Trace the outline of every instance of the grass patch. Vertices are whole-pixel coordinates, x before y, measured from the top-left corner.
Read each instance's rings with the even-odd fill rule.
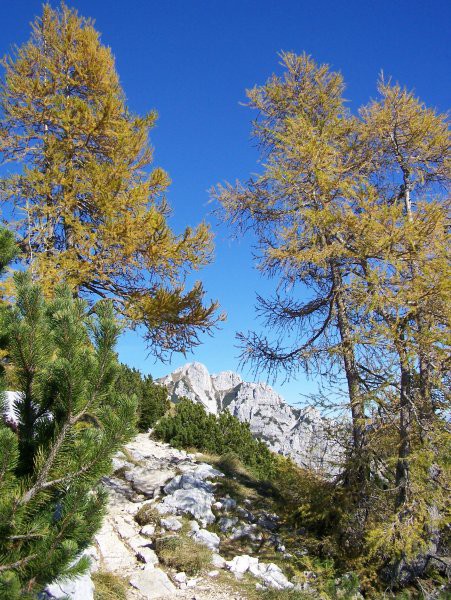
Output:
[[[100,572],[92,573],[92,579],[95,587],[94,594],[94,600],[126,600],[126,596],[128,585],[125,580],[109,572]]]
[[[161,514],[157,510],[154,505],[146,504],[141,507],[136,514],[134,518],[137,523],[141,526],[152,524],[158,526],[160,525]]]
[[[167,536],[157,540],[155,549],[161,563],[178,571],[182,571],[190,575],[194,575],[206,569],[211,566],[212,552],[203,545],[199,544],[187,537],[180,536]]]
[[[297,590],[266,590],[260,592],[260,596],[261,600],[313,600],[315,596],[310,593]]]
[[[235,453],[229,452],[223,455],[216,455],[208,453],[203,453],[200,457],[201,460],[210,464],[219,470],[224,473],[225,477],[218,479],[217,493],[225,495],[228,494],[233,497],[239,502],[245,499],[249,499],[253,502],[254,508],[260,508],[273,509],[280,497],[278,490],[269,482],[258,478],[250,472]]]

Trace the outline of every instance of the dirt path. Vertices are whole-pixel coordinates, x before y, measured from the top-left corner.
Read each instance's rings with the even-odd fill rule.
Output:
[[[215,576],[204,575],[200,577],[188,579],[188,587],[181,588],[173,578],[174,574],[162,567],[155,552],[152,537],[136,521],[134,517],[141,507],[160,496],[162,487],[179,473],[198,465],[195,457],[166,445],[152,440],[148,434],[140,434],[126,446],[125,452],[114,459],[115,475],[104,480],[105,485],[109,492],[108,512],[101,530],[95,537],[95,569],[113,574],[128,582],[127,597],[131,600],[150,600],[162,598],[178,598],[188,600],[244,600],[245,597],[229,586],[215,581]]]

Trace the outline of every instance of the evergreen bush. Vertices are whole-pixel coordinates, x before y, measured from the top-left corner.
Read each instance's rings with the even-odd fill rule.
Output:
[[[100,302],[93,313],[66,288],[58,287],[53,301],[45,300],[41,289],[32,283],[27,273],[16,274],[17,298],[13,305],[2,307],[2,333],[7,342],[8,366],[4,379],[22,393],[15,407],[18,422],[16,432],[0,420],[0,599],[33,598],[50,582],[60,578],[75,577],[88,567],[88,560],[79,556],[91,543],[94,533],[99,529],[105,509],[106,495],[99,483],[101,477],[111,471],[111,457],[135,432],[135,404],[131,397],[118,393],[116,386],[119,369],[114,347],[119,331],[110,302]]]
[[[122,363],[120,375],[118,382],[119,387],[124,394],[135,395],[137,402],[137,424],[139,431],[144,432],[153,427],[158,420],[170,409],[170,403],[166,388],[155,383],[150,375],[144,376],[137,369],[128,367]]]
[[[248,423],[243,423],[226,410],[217,416],[207,413],[203,406],[183,397],[176,406],[175,415],[168,415],[162,418],[155,427],[155,436],[178,448],[195,448],[202,451],[222,455],[233,452],[257,477],[268,478],[272,476],[275,465],[275,457],[263,442],[253,437]]]

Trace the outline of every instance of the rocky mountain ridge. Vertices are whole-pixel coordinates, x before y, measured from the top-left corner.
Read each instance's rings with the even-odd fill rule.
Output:
[[[216,414],[223,410],[227,410],[241,421],[249,422],[252,433],[266,442],[271,450],[290,457],[301,466],[329,471],[334,469],[333,465],[338,461],[339,449],[329,438],[328,432],[332,423],[326,419],[314,408],[297,409],[291,406],[266,383],[245,382],[238,374],[232,371],[226,371],[211,375],[203,364],[196,362],[186,364],[168,375],[157,380],[159,384],[166,386],[173,402],[177,402],[182,396],[203,405],[208,412]]]

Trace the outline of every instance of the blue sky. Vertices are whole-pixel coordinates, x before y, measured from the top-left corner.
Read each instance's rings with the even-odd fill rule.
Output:
[[[353,110],[375,95],[377,78],[381,70],[415,91],[425,103],[445,112],[450,105],[450,52],[451,2],[442,0],[345,0],[307,2],[303,0],[74,0],[68,3],[82,14],[94,18],[103,42],[112,48],[130,108],[139,114],[155,107],[161,117],[150,139],[155,148],[155,163],[167,170],[173,182],[167,196],[174,210],[171,222],[176,231],[205,219],[211,223],[216,237],[216,261],[200,274],[210,298],[218,299],[229,320],[188,357],[174,356],[171,364],[162,364],[147,356],[147,350],[138,335],[127,334],[120,340],[119,351],[122,360],[157,378],[189,360],[200,360],[213,372],[238,368],[235,332],[259,326],[254,317],[255,291],[264,294],[273,287],[253,269],[250,240],[232,240],[228,230],[215,222],[207,190],[217,182],[244,180],[258,169],[258,155],[249,136],[253,113],[241,104],[245,101],[245,89],[264,82],[279,67],[277,54],[282,50],[310,53],[318,62],[326,62],[343,73],[347,86],[346,96]],[[1,39],[0,54],[6,53],[14,43],[20,44],[28,38],[30,21],[41,11],[41,2],[34,0],[3,0],[0,4]],[[274,386],[291,403],[299,402],[302,394],[315,390],[317,384],[300,375],[297,380],[282,385],[281,379]]]

